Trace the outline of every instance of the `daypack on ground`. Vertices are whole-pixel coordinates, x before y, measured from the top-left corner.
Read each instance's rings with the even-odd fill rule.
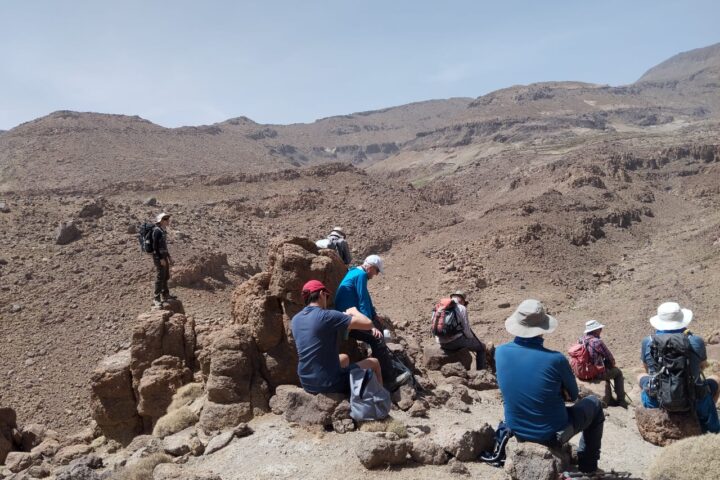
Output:
[[[568,353],[570,360],[570,365],[573,372],[577,378],[586,381],[595,379],[605,374],[605,366],[601,361],[594,359],[587,340],[583,339],[569,348]]]
[[[354,420],[359,421],[381,420],[388,417],[392,404],[390,393],[379,383],[372,370],[368,369],[355,368],[350,371],[350,403],[351,411],[350,415]]]
[[[463,332],[463,326],[455,308],[456,304],[451,298],[442,298],[435,306],[432,313],[431,324],[431,330],[433,335],[438,337],[449,336]]]
[[[139,228],[138,234],[138,238],[140,245],[141,250],[145,253],[154,253],[154,248],[152,235],[155,227],[153,223],[144,222]]]
[[[692,352],[690,344],[686,335],[681,333],[674,334],[652,335],[650,346],[651,365],[649,365],[651,371],[656,373],[651,377],[648,393],[656,399],[660,407],[669,412],[685,412],[694,408],[695,394],[695,379],[692,378],[690,370],[690,356]]]

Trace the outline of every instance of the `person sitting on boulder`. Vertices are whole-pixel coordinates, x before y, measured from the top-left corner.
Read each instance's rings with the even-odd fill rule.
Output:
[[[177,298],[169,293],[168,283],[170,276],[170,268],[173,264],[173,260],[169,253],[167,243],[167,229],[170,223],[171,215],[163,212],[157,215],[155,227],[152,232],[153,254],[153,259],[156,270],[156,277],[153,306],[161,306],[163,301],[172,300]]]
[[[368,344],[372,350],[374,356],[380,363],[386,388],[392,392],[408,381],[413,376],[406,366],[394,356],[385,343],[382,333],[383,327],[374,307],[367,286],[368,280],[383,272],[383,260],[377,255],[371,255],[366,258],[361,266],[349,270],[338,287],[335,298],[335,308],[340,311],[344,311],[355,306],[364,315],[372,320],[374,327],[371,332],[358,330],[349,331],[350,337]]]
[[[543,304],[537,300],[529,299],[523,301],[505,322],[506,330],[516,337],[513,341],[497,347],[495,354],[497,378],[504,402],[505,422],[520,441],[529,441],[552,447],[563,444],[576,434],[582,432],[577,452],[580,472],[592,473],[598,469],[604,422],[601,400],[595,396],[583,398],[570,407],[565,406],[565,401],[575,401],[578,397],[578,386],[568,361],[562,353],[546,349],[543,345],[543,335],[552,333],[558,326],[558,320],[546,313]]]
[[[341,227],[334,227],[328,236],[324,239],[316,241],[316,247],[321,248],[332,249],[336,251],[345,265],[349,265],[353,259],[346,239],[346,235],[344,231]]]
[[[623,372],[616,365],[614,357],[600,336],[604,327],[605,326],[596,320],[590,320],[586,322],[583,336],[577,341],[581,344],[585,344],[590,357],[590,362],[594,365],[598,366],[599,373],[596,377],[587,380],[605,380],[605,398],[612,399],[612,387],[610,383],[612,379],[616,396],[614,405],[626,407]]]
[[[683,403],[689,404],[685,410],[694,409],[703,432],[720,433],[720,423],[716,406],[720,392],[718,388],[718,378],[713,376],[706,379],[702,376],[702,371],[707,365],[707,354],[704,340],[686,329],[693,319],[693,312],[674,302],[665,302],[658,307],[657,314],[650,319],[650,323],[656,330],[655,334],[645,337],[641,344],[641,359],[648,375],[640,375],[638,379],[641,389],[641,401],[644,408],[664,408],[670,411],[683,411]],[[682,378],[689,375],[689,384],[694,386],[693,393],[684,387],[685,382],[676,382],[676,378]],[[664,381],[665,372],[669,372],[674,378]],[[679,364],[671,357],[681,356],[679,368],[674,367]],[[672,353],[663,355],[663,351]]]
[[[466,348],[476,353],[476,370],[482,370],[486,368],[486,358],[485,354],[486,350],[485,346],[477,337],[472,330],[469,323],[467,311],[467,302],[465,292],[461,290],[456,290],[450,297],[455,303],[454,307],[462,326],[462,331],[458,333],[446,336],[435,336],[436,340],[444,351],[453,352]]]
[[[337,345],[338,333],[358,330],[367,332],[374,329],[372,321],[355,308],[348,308],[344,313],[327,309],[330,293],[321,281],[311,280],[304,285],[301,292],[306,307],[291,319],[291,328],[299,358],[297,370],[303,389],[310,393],[350,393],[349,371],[356,368],[372,370],[381,383],[382,377],[379,362],[374,358],[370,357],[351,364],[346,354],[339,354]]]

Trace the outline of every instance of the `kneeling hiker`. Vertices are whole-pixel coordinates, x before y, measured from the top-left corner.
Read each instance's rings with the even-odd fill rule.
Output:
[[[349,265],[353,259],[346,239],[346,235],[344,231],[341,227],[334,227],[325,239],[317,240],[315,245],[319,248],[326,248],[335,250],[345,265]]]
[[[616,397],[613,404],[626,407],[624,385],[624,378],[622,372],[616,365],[613,355],[600,337],[604,325],[595,320],[586,321],[586,326],[583,336],[578,340],[578,344],[570,348],[570,360],[573,371],[578,378],[585,381],[600,380],[605,380],[605,395],[606,399],[612,399],[612,388],[609,381],[613,380]]]
[[[374,327],[369,319],[354,308],[349,308],[345,313],[327,309],[330,293],[322,283],[316,280],[311,280],[304,285],[301,293],[306,307],[292,318],[291,327],[299,358],[297,370],[302,387],[309,393],[350,393],[349,371],[355,368],[371,369],[381,383],[382,379],[379,363],[375,358],[367,358],[359,362],[350,364],[348,355],[338,353],[337,341],[339,332],[350,330],[370,331]]]
[[[519,441],[528,441],[553,446],[563,444],[576,434],[582,432],[578,450],[578,465],[581,472],[589,473],[597,470],[603,432],[604,416],[600,400],[594,395],[578,401],[571,407],[565,407],[565,401],[575,401],[578,397],[578,387],[567,359],[562,353],[546,349],[543,345],[543,335],[551,333],[557,328],[558,320],[546,313],[541,302],[530,299],[522,302],[505,323],[507,331],[515,336],[514,340],[498,347],[495,352],[497,378],[504,402],[505,421]]]
[[[451,302],[447,302],[445,306],[441,300],[433,314],[433,334],[443,350],[451,352],[457,351],[466,348],[476,353],[476,369],[481,370],[486,368],[485,346],[477,337],[472,330],[469,323],[467,311],[467,302],[465,292],[458,290],[453,293],[450,298]],[[437,330],[435,320],[440,313],[439,308],[445,309],[446,311],[451,310],[451,314],[457,315],[457,321],[452,323],[451,327],[447,322],[443,322],[451,328]]]
[[[718,379],[714,377],[704,379],[702,371],[707,365],[707,356],[705,344],[702,338],[691,333],[687,328],[693,318],[692,310],[682,308],[676,302],[668,302],[660,305],[657,310],[657,315],[650,319],[651,325],[656,329],[656,333],[643,339],[641,346],[641,356],[646,372],[650,375],[641,375],[638,380],[642,389],[641,398],[644,408],[662,408],[670,412],[695,411],[703,432],[720,433],[720,423],[715,405],[720,394],[718,387]]]

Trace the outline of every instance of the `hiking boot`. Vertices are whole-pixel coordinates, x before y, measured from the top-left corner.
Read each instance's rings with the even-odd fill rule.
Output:
[[[405,384],[409,381],[413,374],[409,371],[405,371],[396,377],[393,382],[389,383],[386,388],[392,392],[396,390],[401,386]]]
[[[156,307],[161,307],[162,305],[162,301],[160,296],[155,296],[153,300],[153,306]]]

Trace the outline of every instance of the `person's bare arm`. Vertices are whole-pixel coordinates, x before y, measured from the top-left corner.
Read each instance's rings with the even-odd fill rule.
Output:
[[[360,312],[357,308],[351,307],[345,311],[346,314],[351,316],[351,321],[348,330],[370,330],[373,335],[377,338],[381,338],[382,334],[378,329],[374,328],[373,322],[366,316]]]

